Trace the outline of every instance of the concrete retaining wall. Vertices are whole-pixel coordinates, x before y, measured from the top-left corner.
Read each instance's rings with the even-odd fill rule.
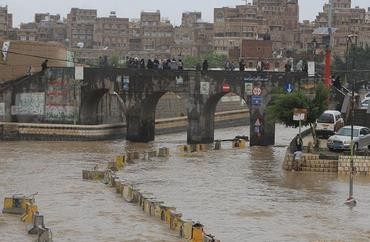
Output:
[[[9,140],[53,140],[57,141],[66,140],[103,140],[110,139],[125,138],[126,134],[126,124],[85,125],[48,124],[20,123],[12,123],[0,122],[0,139]],[[247,125],[249,122],[249,114],[248,110],[235,110],[237,111],[232,111],[217,113],[215,119],[217,127],[228,127],[242,124]],[[188,123],[187,117],[178,117],[180,118],[162,119],[156,121],[156,134],[162,134],[186,131]]]

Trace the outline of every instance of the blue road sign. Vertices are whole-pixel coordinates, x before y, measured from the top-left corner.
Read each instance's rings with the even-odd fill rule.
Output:
[[[291,83],[288,82],[284,84],[284,90],[288,93],[292,93],[294,90],[294,85]]]
[[[263,106],[262,105],[263,98],[260,96],[252,96],[252,106],[257,107]]]

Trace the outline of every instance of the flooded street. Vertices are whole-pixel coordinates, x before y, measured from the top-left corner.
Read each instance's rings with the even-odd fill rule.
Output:
[[[361,177],[355,179],[355,196],[358,200],[358,206],[351,210],[342,204],[347,197],[348,182],[346,177],[339,177],[335,174],[308,174],[285,172],[282,167],[286,146],[298,131],[280,126],[276,127],[276,147],[255,147],[242,150],[233,150],[230,143],[222,143],[223,150],[189,155],[179,154],[175,146],[186,143],[186,133],[158,136],[156,141],[148,145],[129,144],[124,141],[94,142],[0,142],[0,199],[16,193],[31,194],[37,192],[36,201],[41,213],[45,215],[46,226],[52,229],[54,241],[179,241],[176,235],[154,218],[148,217],[136,206],[126,203],[111,190],[99,182],[87,182],[81,180],[81,170],[93,167],[97,162],[102,164],[128,149],[134,148],[141,150],[160,147],[171,147],[171,155],[169,159],[147,161],[141,160],[127,166],[119,175],[136,185],[140,190],[152,193],[157,198],[176,208],[186,218],[203,223],[207,232],[226,242],[253,241],[302,241],[323,240],[370,241],[370,195],[369,191],[370,179]],[[32,241],[19,217],[10,215],[0,215],[0,237],[3,242],[22,241]],[[248,135],[249,126],[216,130],[216,138],[232,138],[238,135]]]

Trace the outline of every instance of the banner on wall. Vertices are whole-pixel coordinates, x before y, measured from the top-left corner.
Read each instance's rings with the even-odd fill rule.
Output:
[[[200,82],[200,94],[203,95],[207,95],[209,94],[209,90],[210,84],[209,82]]]
[[[6,61],[8,56],[8,52],[10,47],[10,41],[4,41],[3,44],[2,49],[2,53],[3,61]]]
[[[83,80],[84,78],[84,67],[82,66],[75,66],[75,80]]]
[[[315,75],[315,62],[311,61],[306,63],[308,64],[308,76],[310,77],[314,77]]]

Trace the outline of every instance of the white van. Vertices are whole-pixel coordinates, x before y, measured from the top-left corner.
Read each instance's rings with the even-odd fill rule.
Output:
[[[325,137],[327,138],[332,135],[344,126],[344,121],[342,117],[340,112],[335,110],[328,110],[323,113],[319,117],[316,122],[316,134],[320,137]]]

